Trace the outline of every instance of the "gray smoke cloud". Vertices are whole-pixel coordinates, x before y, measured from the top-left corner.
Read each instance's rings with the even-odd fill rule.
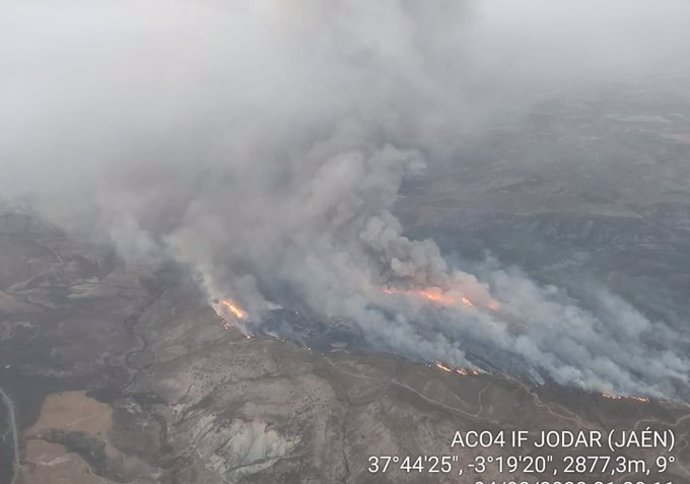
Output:
[[[537,376],[588,389],[634,394],[671,395],[689,380],[690,360],[676,349],[672,333],[663,337],[661,351],[645,343],[652,334],[663,334],[663,324],[648,320],[626,302],[601,290],[601,310],[594,315],[552,287],[541,287],[519,271],[488,262],[474,275],[451,268],[434,241],[408,239],[393,212],[403,179],[421,174],[428,163],[451,159],[462,148],[462,134],[479,130],[500,104],[527,105],[566,82],[570,87],[608,80],[643,81],[663,64],[670,78],[688,68],[681,49],[688,45],[684,2],[668,2],[663,9],[652,8],[649,2],[529,2],[485,1],[475,5],[452,1],[261,1],[87,2],[75,0],[61,3],[8,1],[0,5],[0,127],[0,186],[7,197],[28,196],[43,213],[66,228],[110,241],[130,263],[154,263],[171,257],[194,268],[210,298],[232,297],[258,321],[270,307],[299,307],[326,321],[345,319],[357,325],[369,342],[382,349],[457,366],[469,366],[467,341],[516,357]],[[385,294],[386,286],[404,291],[432,287],[473,300],[476,306],[437,307],[406,293]]]

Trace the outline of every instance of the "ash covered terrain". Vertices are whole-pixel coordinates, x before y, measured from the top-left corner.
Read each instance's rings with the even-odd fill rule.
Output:
[[[371,456],[457,455],[466,463],[490,451],[496,460],[516,452],[504,447],[454,449],[451,445],[457,431],[562,431],[671,430],[675,438],[662,479],[676,484],[690,482],[690,63],[690,10],[686,2],[670,0],[660,7],[641,1],[529,0],[522,9],[505,0],[461,1],[226,2],[178,0],[163,8],[155,0],[91,3],[73,0],[67,5],[8,1],[0,7],[0,104],[0,281],[0,484],[103,483],[289,483],[464,482],[469,476],[371,471]],[[520,469],[507,475],[493,467],[473,481],[554,479],[553,473]],[[556,448],[550,452],[556,460],[572,455],[612,455],[606,448]],[[652,477],[629,466],[610,475],[615,484]],[[656,463],[660,449],[626,448],[627,457]],[[527,445],[521,456],[539,456],[545,451]],[[577,471],[571,478],[604,478]]]

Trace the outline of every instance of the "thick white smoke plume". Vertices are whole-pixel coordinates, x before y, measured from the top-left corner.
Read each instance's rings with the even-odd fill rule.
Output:
[[[5,2],[0,7],[0,126],[0,183],[6,195],[31,197],[46,215],[73,229],[106,235],[130,262],[149,262],[171,257],[196,269],[210,297],[232,297],[257,320],[273,305],[298,308],[326,321],[345,319],[357,325],[372,346],[466,367],[466,351],[513,355],[532,372],[560,383],[611,392],[670,395],[689,379],[690,361],[666,338],[666,349],[653,349],[644,341],[658,326],[615,297],[603,294],[601,314],[593,314],[564,299],[555,289],[540,287],[515,271],[487,267],[478,277],[450,268],[433,240],[409,240],[392,211],[403,179],[438,159],[451,160],[461,146],[462,133],[478,129],[497,103],[528,103],[518,92],[533,93],[567,80],[570,85],[608,77],[613,69],[622,74],[653,68],[653,57],[628,45],[601,45],[595,60],[572,65],[545,48],[536,60],[510,43],[520,36],[508,29],[492,33],[479,20],[486,11],[520,8],[509,2],[488,2],[488,10],[454,1],[370,0],[333,1],[127,1]],[[468,298],[475,305],[435,306],[409,292],[430,288]],[[530,26],[529,15],[541,16],[544,2],[525,2],[533,10],[514,12],[519,24]],[[576,30],[563,48],[574,57],[589,49],[592,35],[580,47]],[[641,2],[610,2],[631,13]],[[663,25],[652,23],[650,29],[668,34]],[[560,37],[550,30],[544,42]]]

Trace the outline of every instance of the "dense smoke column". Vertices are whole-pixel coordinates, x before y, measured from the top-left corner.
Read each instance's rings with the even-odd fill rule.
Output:
[[[324,321],[346,320],[356,324],[372,347],[457,366],[470,365],[465,353],[480,347],[496,357],[509,354],[540,378],[589,389],[630,394],[672,395],[687,382],[690,364],[668,331],[655,350],[646,341],[663,324],[647,320],[627,303],[601,291],[601,314],[585,311],[554,288],[538,286],[516,270],[487,265],[474,275],[450,267],[433,240],[410,240],[392,212],[404,177],[423,173],[426,164],[453,159],[462,147],[462,133],[482,129],[482,121],[493,113],[495,98],[525,102],[517,93],[540,89],[560,79],[540,80],[542,66],[531,66],[525,57],[506,71],[491,62],[498,46],[476,47],[475,13],[463,3],[446,1],[325,2],[314,0],[291,2],[267,1],[223,3],[179,1],[162,11],[156,2],[127,2],[81,5],[78,14],[59,7],[11,2],[3,6],[0,63],[5,72],[3,95],[5,135],[0,142],[5,193],[29,197],[46,216],[83,235],[113,243],[128,263],[156,263],[170,257],[193,268],[210,300],[231,298],[258,324],[273,307],[299,308]]]

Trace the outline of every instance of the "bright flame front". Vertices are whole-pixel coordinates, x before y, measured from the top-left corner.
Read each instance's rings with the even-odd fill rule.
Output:
[[[211,303],[213,308],[222,321],[222,325],[224,329],[229,330],[233,327],[239,328],[248,339],[253,335],[248,329],[244,323],[250,315],[234,301],[230,299],[214,299]]]
[[[460,290],[449,290],[445,291],[438,287],[431,287],[420,289],[410,289],[406,290],[387,287],[382,290],[383,292],[390,295],[399,294],[426,300],[435,304],[447,307],[464,306],[469,308],[484,307],[497,312],[500,308],[500,304],[495,299],[490,298],[486,301],[474,301]]]
[[[435,367],[445,372],[450,373],[454,373],[461,376],[477,376],[481,373],[478,370],[465,368],[454,368],[442,362],[435,362]]]
[[[651,401],[650,398],[631,395],[620,395],[608,393],[601,393],[602,397],[612,400],[630,400],[639,402],[643,403],[647,403]]]
[[[242,309],[234,302],[228,299],[224,299],[219,301],[219,305],[226,310],[236,318],[240,320],[245,320],[248,316],[246,312]]]

